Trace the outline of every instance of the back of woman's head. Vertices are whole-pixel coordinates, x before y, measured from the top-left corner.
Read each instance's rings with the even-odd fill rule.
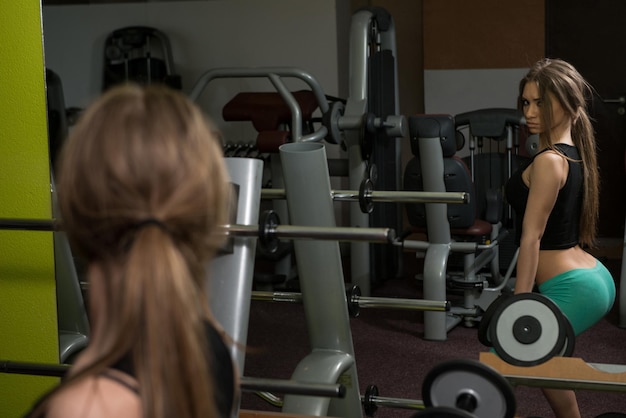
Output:
[[[163,87],[141,87],[128,85],[111,89],[87,109],[73,130],[61,155],[58,190],[62,222],[73,244],[91,265],[97,265],[103,273],[98,298],[99,332],[106,337],[94,348],[98,358],[87,370],[94,374],[123,358],[130,358],[140,386],[144,416],[159,418],[171,416],[188,417],[213,416],[212,383],[204,323],[210,318],[204,287],[204,268],[224,241],[217,229],[226,221],[230,189],[220,147],[208,123],[199,109],[179,92]]]
[[[209,258],[220,244],[220,239],[214,233],[216,226],[225,221],[228,186],[220,148],[205,118],[195,105],[180,93],[164,87],[143,88],[129,85],[110,90],[88,108],[74,129],[63,152],[58,187],[60,191],[59,204],[66,231],[88,260],[104,260],[123,256],[140,222],[150,218],[157,219],[167,226],[167,231],[200,260]]]

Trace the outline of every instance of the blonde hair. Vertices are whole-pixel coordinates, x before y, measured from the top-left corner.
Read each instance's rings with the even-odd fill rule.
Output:
[[[541,115],[543,126],[552,126],[552,97],[558,101],[572,122],[572,139],[582,158],[583,182],[583,197],[580,224],[580,243],[584,245],[593,246],[595,241],[599,211],[599,176],[597,160],[595,134],[587,108],[587,103],[592,100],[593,94],[592,88],[575,68],[570,64],[562,60],[546,58],[538,61],[521,81],[519,87],[519,108],[522,108],[522,96],[525,85],[529,82],[534,82],[538,87],[542,102]],[[560,153],[555,147],[548,128],[540,136],[540,148],[547,148]]]
[[[126,356],[130,356],[139,385],[144,417],[217,417],[211,366],[207,360],[208,346],[205,323],[212,320],[204,287],[206,266],[223,243],[223,236],[215,231],[226,222],[230,189],[221,150],[210,124],[198,108],[182,94],[165,87],[125,85],[111,89],[87,109],[74,129],[61,155],[58,185],[62,223],[73,245],[81,251],[88,262],[98,264],[105,273],[105,292],[98,296],[106,310],[106,318],[101,325],[107,338],[96,349],[96,361],[68,381],[96,375]]]

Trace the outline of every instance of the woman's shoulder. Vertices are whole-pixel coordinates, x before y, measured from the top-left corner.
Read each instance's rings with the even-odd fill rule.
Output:
[[[116,378],[112,379],[105,375],[84,378],[77,382],[69,384],[57,392],[50,400],[46,418],[79,418],[103,418],[107,417],[126,418],[141,418],[141,401],[135,392]]]

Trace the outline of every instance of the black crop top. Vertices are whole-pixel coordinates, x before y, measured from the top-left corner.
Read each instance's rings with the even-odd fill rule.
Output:
[[[540,250],[554,250],[571,248],[579,244],[579,229],[583,191],[583,182],[582,163],[576,147],[560,143],[554,145],[558,150],[571,159],[568,163],[569,167],[568,174],[565,184],[559,191],[554,207],[547,221],[546,227],[540,243]],[[529,162],[518,169],[507,182],[505,187],[506,199],[515,212],[516,244],[520,243],[522,225],[529,193],[529,188],[523,183],[522,173],[534,160],[539,154],[549,149],[545,149],[536,154]]]
[[[218,411],[220,417],[227,418],[231,416],[235,398],[235,392],[234,369],[232,357],[228,348],[224,342],[221,336],[217,331],[210,323],[206,322],[206,331],[212,355],[210,359],[211,369],[213,371],[214,393],[215,400]],[[111,367],[129,375],[135,377],[134,368],[130,358],[126,357]],[[101,376],[111,379],[125,386],[132,391],[139,394],[138,388],[130,386],[126,382],[116,378],[113,374],[104,372]],[[30,412],[25,415],[25,418],[31,416],[33,410],[48,397],[49,393],[39,399]]]

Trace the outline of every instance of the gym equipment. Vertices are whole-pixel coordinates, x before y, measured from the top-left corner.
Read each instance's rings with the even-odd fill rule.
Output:
[[[351,317],[358,317],[360,313],[360,308],[377,308],[415,310],[426,311],[426,310],[439,311],[446,311],[450,309],[450,305],[448,301],[439,301],[397,298],[373,297],[362,296],[358,285],[353,285],[346,290],[348,310]],[[302,303],[302,293],[288,292],[253,291],[251,296],[252,300],[274,302]]]
[[[518,167],[530,158],[520,155],[521,142],[526,140],[525,149],[530,151],[538,145],[538,138],[529,140],[527,136],[527,130],[523,129],[525,121],[521,112],[517,109],[499,108],[486,108],[458,114],[454,118],[457,132],[468,131],[470,155],[463,159],[469,167],[476,190],[477,206],[478,217],[486,220],[499,218],[504,226],[508,228],[513,222],[514,215],[509,205],[495,204],[489,204],[494,200],[502,200],[502,190],[507,180]],[[512,234],[500,240],[498,257],[501,265],[509,265],[517,248]],[[491,212],[496,210],[500,213]]]
[[[595,390],[619,392],[626,392],[626,365],[587,363],[580,358],[556,356],[545,362],[534,366],[518,366],[510,364],[501,359],[494,353],[482,352],[479,357],[481,362],[492,367],[505,377],[513,386],[523,385],[524,386],[559,389],[580,390]]]
[[[49,151],[51,166],[54,169],[59,152],[68,133],[68,123],[66,115],[66,111],[62,80],[57,73],[46,67],[46,92]]]
[[[292,380],[240,377],[240,387],[242,391],[254,392],[261,391],[271,391],[279,393],[287,393],[310,396],[322,396],[340,398],[344,396],[345,392],[345,387],[340,384],[319,384],[304,382],[297,382]],[[0,360],[0,373],[5,373],[55,377],[63,378],[71,366],[65,364],[52,364],[20,362]]]
[[[429,371],[422,385],[422,395],[426,408],[435,407],[450,407],[466,411],[478,418],[513,418],[516,410],[516,401],[512,387],[503,377],[492,368],[473,360],[458,359],[440,363]]]
[[[505,274],[501,274],[498,255],[499,243],[506,231],[500,232],[500,220],[501,206],[496,198],[497,209],[488,211],[495,216],[487,221],[478,219],[474,188],[469,171],[463,162],[455,156],[457,145],[457,132],[453,118],[448,115],[421,115],[408,118],[412,152],[415,156],[405,168],[404,189],[434,192],[461,191],[470,194],[469,205],[447,205],[435,203],[405,205],[409,221],[418,231],[425,230],[428,241],[404,240],[404,248],[425,251],[424,266],[424,299],[446,300],[446,284],[448,280],[448,262],[451,253],[463,253],[463,277],[450,280],[450,285],[463,291],[463,307],[451,307],[450,313],[425,312],[424,338],[434,340],[445,340],[447,332],[463,320],[468,325],[472,325],[505,288],[514,268],[516,256]],[[489,274],[482,274],[480,270],[489,266]]]
[[[237,344],[232,344],[231,353],[238,367],[239,372],[243,374],[245,363],[245,352],[239,348],[245,346],[247,341],[250,310],[249,300],[252,286],[256,248],[258,240],[249,236],[236,236],[229,239],[231,251],[221,254],[213,260],[210,271],[207,272],[207,285],[210,305],[216,319],[222,326],[224,330]],[[226,167],[232,184],[237,193],[237,199],[234,216],[231,220],[243,225],[256,225],[259,219],[260,194],[263,165],[262,160],[238,158],[225,158]]]
[[[61,231],[53,231],[56,290],[59,343],[59,361],[63,363],[71,363],[77,354],[87,346],[90,328],[77,269],[77,264],[68,239],[65,233]],[[58,206],[54,173],[51,172],[51,182],[52,216],[58,216]]]
[[[282,412],[303,414],[339,416],[348,418],[361,416],[360,394],[346,300],[339,244],[331,241],[294,241],[294,248],[302,293],[302,299],[310,342],[311,352],[300,361],[292,375],[293,380],[309,382],[345,383],[347,391],[345,399],[305,398],[295,395],[286,395]],[[324,227],[335,227],[333,204],[330,193],[330,185],[324,145],[315,143],[298,142],[281,145],[280,152],[283,167],[286,193],[291,222],[309,226]]]
[[[333,201],[358,202],[363,213],[370,213],[373,208],[373,202],[402,203],[435,203],[466,204],[470,202],[470,194],[466,192],[446,192],[442,193],[432,192],[396,191],[375,191],[370,180],[366,179],[362,183],[358,191],[352,190],[330,190]],[[285,193],[284,189],[261,189],[261,199],[285,199]]]
[[[103,91],[117,84],[130,81],[142,84],[162,83],[176,89],[182,89],[181,77],[175,74],[174,66],[169,38],[162,32],[154,28],[143,26],[132,26],[115,30],[105,39],[103,82]]]
[[[382,8],[371,7],[358,10],[353,16],[351,24],[349,65],[350,71],[349,98],[344,102],[325,96],[314,78],[299,70],[286,68],[219,69],[211,70],[202,75],[190,93],[190,97],[195,101],[211,79],[229,77],[268,77],[279,93],[240,93],[223,108],[224,120],[250,120],[258,131],[256,145],[260,153],[271,153],[270,165],[273,187],[282,188],[284,181],[277,147],[288,142],[327,141],[334,144],[342,144],[348,153],[348,174],[351,189],[358,189],[364,178],[369,178],[375,187],[382,190],[398,190],[400,181],[400,150],[398,138],[405,135],[405,117],[397,114],[399,108],[397,79],[395,63],[395,29],[392,17]],[[360,286],[368,296],[372,271],[377,278],[396,276],[400,248],[351,243],[351,262],[352,282]],[[350,207],[350,225],[355,227],[370,226],[401,228],[400,207],[382,206],[370,214],[361,212],[358,207]],[[299,91],[291,93],[281,81],[281,77],[298,77],[311,87],[311,92]],[[310,125],[310,116],[317,106],[321,112],[322,127],[315,132]],[[282,206],[276,209],[282,218],[288,221],[286,207]],[[311,132],[302,135],[305,124]]]
[[[574,350],[575,338],[572,326],[556,304],[546,297],[537,293],[521,293],[516,295],[506,296],[501,296],[489,316],[483,317],[480,328],[484,337],[479,337],[484,344],[493,346],[496,352],[504,361],[517,366],[534,366],[545,362],[555,356],[571,356]]]
[[[364,177],[371,179],[375,188],[381,190],[400,190],[400,173],[401,149],[398,138],[405,136],[406,124],[404,117],[398,116],[399,110],[398,82],[396,60],[395,24],[393,18],[385,9],[378,7],[368,7],[357,10],[352,17],[350,31],[349,60],[349,92],[344,109],[340,112],[344,120],[360,121],[355,127],[344,131],[344,141],[350,164],[349,187],[357,190]],[[376,281],[394,277],[398,274],[400,266],[400,248],[389,248],[361,243],[352,243],[350,248],[352,283],[360,286],[364,295],[369,296],[371,283]],[[350,207],[350,222],[352,226],[390,226],[397,230],[402,230],[401,206],[375,205],[371,215],[365,215],[356,207]]]
[[[423,401],[380,397],[376,385],[368,385],[362,400],[366,417],[373,417],[379,406],[384,406],[396,408],[422,410],[413,417],[426,417],[513,418],[516,410],[516,402],[513,389],[508,381],[492,368],[477,361],[466,359],[454,359],[440,363],[428,372],[422,384],[422,391]]]
[[[400,409],[420,410],[425,408],[424,402],[420,400],[410,400],[406,399],[385,397],[379,396],[378,386],[370,384],[367,387],[362,399],[365,416],[370,417],[374,416],[379,407],[388,407]]]
[[[281,225],[277,215],[270,211],[265,221],[258,225],[227,224],[221,226],[222,233],[230,237],[257,237],[268,242],[281,239],[312,239],[346,241],[359,240],[382,243],[392,243],[395,237],[395,231],[389,228],[367,228],[302,226],[290,225]],[[62,231],[62,223],[52,220],[18,219],[0,219],[0,229],[9,230],[52,231]]]

